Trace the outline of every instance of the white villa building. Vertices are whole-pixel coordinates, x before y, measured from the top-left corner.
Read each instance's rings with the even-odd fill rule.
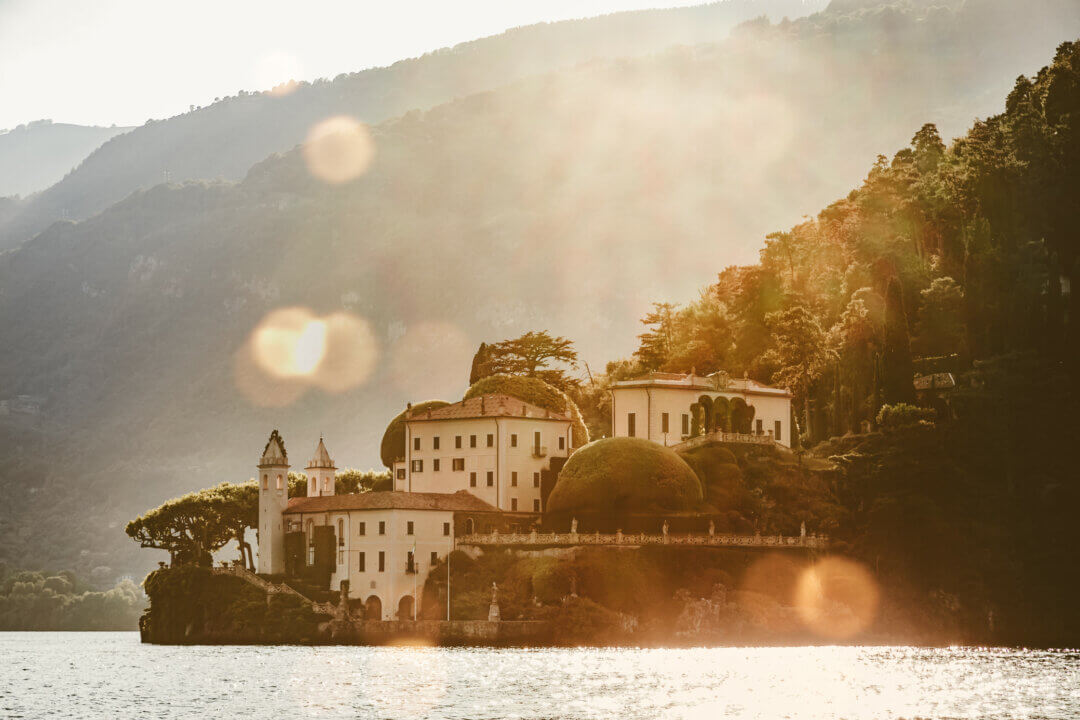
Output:
[[[405,457],[394,465],[394,490],[409,492],[455,492],[463,489],[502,511],[541,513],[541,479],[544,471],[551,470],[551,459],[569,457],[572,441],[572,423],[567,415],[552,412],[507,395],[491,394],[461,401],[442,408],[414,413],[410,409],[406,414]]]
[[[261,574],[315,574],[337,591],[347,579],[350,597],[363,600],[366,619],[412,619],[419,611],[420,592],[430,571],[453,550],[455,537],[497,527],[507,519],[520,529],[537,519],[542,509],[541,479],[552,472],[552,459],[569,457],[572,440],[571,419],[505,395],[486,395],[406,417],[405,457],[394,466],[394,491],[335,495],[336,467],[321,438],[307,467],[306,497],[288,499],[288,474],[290,465],[283,440],[275,429],[258,463],[259,517],[257,571]]]
[[[787,389],[768,387],[747,378],[722,381],[716,376],[653,372],[639,378],[615,382],[610,390],[612,402],[612,434],[616,437],[642,437],[667,446],[679,444],[691,434],[693,405],[709,406],[720,397],[731,401],[740,399],[755,410],[750,430],[755,435],[772,437],[776,442],[787,447],[791,447],[791,394]]]

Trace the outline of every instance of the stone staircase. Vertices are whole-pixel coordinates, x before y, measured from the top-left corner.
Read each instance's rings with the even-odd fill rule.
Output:
[[[298,598],[310,606],[316,613],[328,615],[337,620],[341,610],[337,604],[329,602],[318,602],[306,596],[284,582],[274,583],[245,568],[236,565],[212,567],[213,574],[234,576],[260,589],[269,596],[277,594],[288,594]]]

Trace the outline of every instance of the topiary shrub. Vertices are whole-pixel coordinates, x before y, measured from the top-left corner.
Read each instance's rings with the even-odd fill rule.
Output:
[[[620,437],[604,439],[591,443],[573,454],[563,468],[548,500],[548,511],[554,513],[586,512],[675,511],[690,509],[702,501],[701,483],[691,467],[673,451],[645,439]]]
[[[471,386],[466,392],[463,400],[490,394],[501,394],[508,395],[537,406],[555,412],[568,414],[572,420],[573,443],[575,447],[581,447],[589,443],[589,433],[580,410],[570,397],[563,392],[537,378],[499,374],[483,378]]]
[[[732,452],[726,448],[715,446],[704,446],[680,454],[683,460],[693,469],[701,484],[705,502],[717,510],[723,511],[742,508],[745,504],[747,491],[743,482],[742,473]]]
[[[916,424],[923,421],[931,422],[935,419],[936,413],[933,409],[915,406],[905,403],[900,403],[893,405],[883,405],[879,411],[876,419],[878,426],[891,429]]]
[[[407,409],[393,418],[386,428],[381,442],[380,451],[381,459],[385,466],[392,469],[394,461],[405,457],[405,421]],[[451,403],[439,400],[431,400],[414,405],[411,410],[416,413],[445,407]]]

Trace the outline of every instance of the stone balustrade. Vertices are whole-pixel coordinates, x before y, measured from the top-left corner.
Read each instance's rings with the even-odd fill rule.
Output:
[[[723,547],[753,547],[795,549],[803,548],[822,549],[828,546],[828,539],[826,535],[785,536],[779,535],[689,534],[608,533],[502,533],[495,532],[488,534],[472,534],[460,536],[455,540],[458,545],[493,546],[531,546],[554,547],[587,546],[631,546],[656,545]]]
[[[686,438],[678,444],[671,447],[676,450],[685,450],[712,442],[745,443],[771,446],[776,444],[771,431],[767,434],[741,433],[714,431],[714,432]]]

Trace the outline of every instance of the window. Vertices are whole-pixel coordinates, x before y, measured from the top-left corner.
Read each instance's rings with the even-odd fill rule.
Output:
[[[475,435],[470,435],[470,448],[476,448],[477,446],[477,436]]]
[[[358,536],[366,536],[366,522],[358,522]]]
[[[443,525],[443,535],[445,536],[449,536],[450,534],[450,523],[448,522],[444,522]]]
[[[413,440],[413,447],[414,451],[419,451],[421,448],[421,438],[416,436]]]
[[[558,442],[559,451],[560,450],[564,450],[565,448],[565,437],[561,436],[560,435]]]
[[[517,511],[518,509],[518,502],[517,498],[512,498],[511,501],[511,511]]]
[[[760,435],[764,434],[763,425],[763,421],[760,419],[756,419],[756,434]]]
[[[406,572],[414,573],[417,569],[415,564],[413,551],[407,551],[407,563]]]
[[[533,486],[538,489],[540,486],[541,477],[540,472],[533,472]]]
[[[470,486],[472,487],[476,487],[477,483],[476,472],[471,472],[470,475]]]
[[[436,458],[437,459],[433,459],[432,467],[434,472],[438,472],[440,469],[440,459]]]
[[[358,552],[358,572],[365,572],[365,552]]]
[[[337,524],[338,545],[344,545],[344,538],[343,519],[339,518]]]
[[[681,429],[682,435],[689,435],[689,414],[682,414],[682,425]]]
[[[518,474],[515,470],[511,474],[511,486],[515,488],[518,484]]]
[[[664,412],[666,413],[662,413],[661,420],[661,426],[662,424],[661,433],[669,433],[669,413]]]
[[[456,436],[455,439],[455,448],[459,449],[462,448],[462,436]]]
[[[276,489],[278,490],[282,490],[283,488],[283,479],[282,475],[279,474],[276,479]]]
[[[430,555],[430,564],[433,568],[438,562],[438,554],[436,551],[432,551]]]
[[[510,437],[510,447],[517,447],[517,434],[511,434]]]
[[[494,475],[492,471],[488,471],[486,474],[486,481],[488,488],[493,486]]]
[[[452,471],[464,471],[464,458],[453,458],[452,461]]]
[[[268,475],[263,474],[262,479],[262,489],[264,490],[268,490],[269,488]]]
[[[541,433],[538,431],[534,433],[534,440],[533,444],[534,448],[534,455],[538,456],[540,455],[541,441]]]
[[[486,439],[486,443],[487,447],[493,447],[494,445],[494,435],[492,434],[487,434]]]
[[[386,531],[385,525],[386,525],[385,521],[379,521],[379,535],[385,535],[385,529]]]
[[[339,545],[337,564],[340,565],[344,564],[344,551],[343,546]]]
[[[315,496],[317,488],[317,481],[315,477],[311,477],[309,485],[310,487],[309,492],[309,496]]]
[[[411,470],[415,473],[419,473],[423,471],[423,460],[412,460],[411,465]]]
[[[413,535],[414,533],[414,522],[412,521],[408,521],[407,524],[407,535]]]
[[[636,437],[636,413],[627,413],[627,437]]]
[[[533,502],[533,511],[536,512],[540,512],[540,500],[538,499],[534,499]]]
[[[781,439],[781,430],[782,428],[781,421],[777,420],[774,425],[774,438],[778,443]]]
[[[438,436],[433,436],[432,443],[433,441],[433,449],[435,450],[439,450],[440,448],[440,437]]]
[[[397,478],[400,480],[404,480],[406,475],[406,472],[404,468],[399,468],[397,471]]]
[[[385,572],[385,551],[379,551],[379,572]]]

